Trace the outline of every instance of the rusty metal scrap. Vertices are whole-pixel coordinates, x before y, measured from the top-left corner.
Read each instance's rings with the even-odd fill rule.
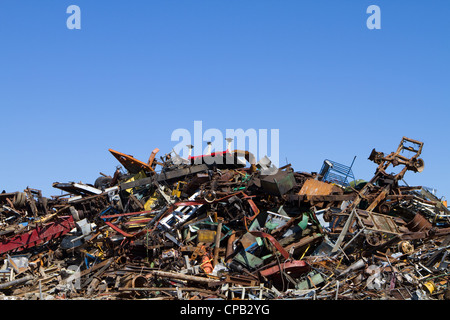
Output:
[[[0,297],[11,299],[144,299],[154,298],[172,300],[203,299],[248,299],[269,300],[288,299],[311,300],[414,300],[418,299],[445,300],[450,298],[449,284],[450,217],[447,204],[423,186],[402,185],[407,172],[419,173],[424,170],[424,161],[420,158],[423,142],[403,137],[396,151],[386,155],[373,149],[368,158],[377,165],[375,173],[369,181],[347,181],[354,173],[346,167],[344,179],[327,180],[322,167],[321,174],[295,171],[290,164],[280,168],[274,167],[266,157],[258,162],[250,152],[238,150],[220,152],[184,159],[173,152],[157,158],[158,147],[152,151],[147,162],[114,150],[109,150],[121,165],[114,168],[112,176],[101,173],[92,183],[56,182],[52,186],[66,194],[44,198],[40,190],[28,188],[24,192],[0,193],[0,254],[3,262],[0,268]],[[401,168],[397,174],[386,173],[390,166]],[[340,164],[326,159],[327,169]]]

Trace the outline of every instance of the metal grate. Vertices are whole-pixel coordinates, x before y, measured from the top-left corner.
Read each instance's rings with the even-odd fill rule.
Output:
[[[324,160],[324,162],[320,171],[320,175],[323,177],[321,181],[325,181],[338,184],[346,187],[346,186],[350,185],[348,181],[354,181],[355,179],[352,169],[353,164],[355,160],[356,156],[355,156],[350,166],[347,166],[334,161],[328,159]]]

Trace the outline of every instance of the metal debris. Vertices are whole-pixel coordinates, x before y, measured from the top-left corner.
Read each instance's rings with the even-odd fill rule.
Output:
[[[373,149],[368,158],[379,166],[370,181],[356,180],[351,167],[326,159],[319,173],[296,172],[290,164],[277,169],[266,156],[258,162],[248,151],[230,150],[184,159],[173,152],[156,159],[159,149],[153,150],[147,163],[126,154],[109,150],[120,164],[111,175],[101,174],[92,184],[80,182],[54,183],[53,187],[66,193],[46,199],[37,189],[0,194],[0,253],[3,261],[0,271],[0,299],[127,299],[202,300],[209,299],[276,300],[280,299],[317,300],[446,300],[450,298],[449,285],[450,216],[447,204],[423,186],[408,186],[403,179],[407,172],[421,173],[425,163],[420,157],[423,146],[422,142],[403,137],[396,151],[386,155]],[[389,166],[401,168],[397,174],[387,172]]]

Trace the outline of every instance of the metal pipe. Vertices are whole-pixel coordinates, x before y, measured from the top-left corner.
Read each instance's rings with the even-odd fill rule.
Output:
[[[11,286],[15,286],[15,285],[23,283],[33,279],[33,276],[30,275],[19,279],[18,279],[4,283],[1,283],[0,285],[0,289],[4,289],[9,287]]]
[[[187,275],[179,273],[168,272],[159,270],[153,270],[149,273],[157,276],[170,278],[183,280],[199,282],[203,283],[207,283],[216,284],[214,283],[220,284],[220,281],[213,279],[204,277]]]
[[[213,264],[215,267],[218,263],[219,249],[221,236],[222,226],[222,221],[220,220],[217,227],[216,235],[214,253],[214,257]]]

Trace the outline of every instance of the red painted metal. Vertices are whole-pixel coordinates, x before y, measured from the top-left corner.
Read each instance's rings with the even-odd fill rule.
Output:
[[[278,250],[285,259],[287,259],[289,258],[289,254],[278,242],[274,237],[266,233],[259,231],[249,231],[251,234],[257,237],[263,237],[268,239]]]
[[[136,220],[124,222],[125,225],[129,225],[138,224],[146,223],[150,222],[153,218],[144,218],[142,219]]]
[[[289,261],[273,266],[261,271],[260,272],[261,275],[268,278],[275,277],[280,277],[280,274],[281,270],[282,270],[288,273],[295,278],[306,272],[310,270],[310,268],[308,264],[301,260],[295,260],[293,261]]]
[[[60,217],[57,221],[46,224],[36,226],[35,228],[27,232],[4,239],[0,243],[0,255],[11,251],[19,251],[39,245],[53,239],[59,238],[74,228],[76,227],[72,216],[66,216],[64,217]]]
[[[113,229],[126,237],[133,237],[136,235],[134,234],[130,234],[124,231],[113,224],[107,221],[104,222]]]

